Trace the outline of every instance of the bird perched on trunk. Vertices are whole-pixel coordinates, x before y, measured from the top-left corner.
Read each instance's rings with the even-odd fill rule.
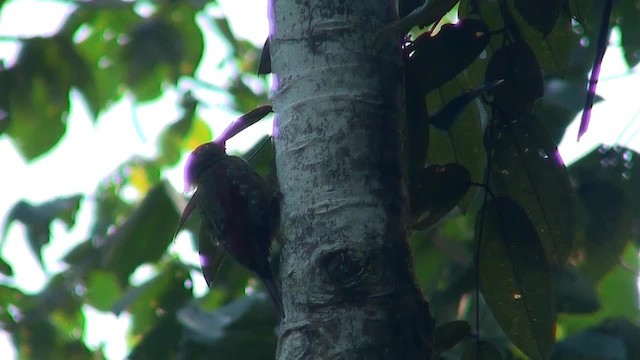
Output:
[[[216,245],[220,246],[223,250],[245,267],[252,271],[260,278],[282,318],[283,312],[280,294],[269,263],[270,245],[279,224],[279,196],[256,172],[246,161],[239,157],[227,155],[223,139],[201,145],[190,154],[185,170],[185,184],[189,190],[197,189],[184,210],[179,223],[178,230],[182,227],[193,211],[197,208],[202,220],[199,237],[199,250],[202,272],[210,288],[215,274],[219,266],[216,262]]]

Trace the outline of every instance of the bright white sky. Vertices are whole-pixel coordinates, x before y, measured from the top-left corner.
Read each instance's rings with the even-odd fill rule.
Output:
[[[79,193],[92,194],[100,180],[133,155],[152,156],[156,151],[156,139],[161,130],[179,116],[180,110],[174,107],[178,94],[174,91],[168,91],[162,99],[134,109],[128,100],[121,101],[103,114],[96,126],[91,123],[87,111],[78,95],[74,96],[66,134],[60,143],[50,154],[30,164],[25,163],[6,136],[0,137],[0,157],[3,169],[11,169],[2,174],[2,194],[0,198],[0,216],[2,221],[12,206],[22,198],[38,204],[58,196]],[[640,152],[640,121],[631,122],[639,118],[640,104],[637,100],[640,93],[640,74],[618,78],[627,71],[619,49],[611,46],[605,57],[598,93],[607,100],[594,107],[590,129],[580,142],[576,144],[577,122],[571,125],[559,150],[566,162],[571,162],[600,143],[612,144],[618,141]],[[0,37],[23,37],[53,34],[71,8],[61,2],[17,0],[5,3],[0,14]],[[209,14],[226,14],[237,36],[249,39],[257,45],[261,45],[268,33],[267,0],[219,0],[222,9],[209,8]],[[26,292],[36,292],[44,286],[46,278],[27,247],[23,227],[17,224],[11,227],[3,255],[11,264],[15,272],[15,283]],[[86,307],[87,319],[87,342],[95,348],[105,343],[105,351],[108,359],[123,359],[126,353],[125,331],[130,319],[125,315],[118,318]],[[83,240],[89,232],[93,210],[91,198],[79,211],[76,224],[68,233],[62,224],[53,224],[54,246],[45,246],[44,259],[50,271],[57,272],[65,266],[59,260],[67,251]],[[225,71],[216,66],[225,55],[226,48],[211,30],[205,27],[207,51],[199,69],[199,75],[203,80],[217,84],[225,83]],[[204,92],[195,95],[209,103],[209,107],[201,110],[201,114],[216,134],[238,115],[230,113],[224,99]],[[259,135],[270,131],[270,122],[262,122],[233,139],[229,144],[230,149],[247,149]],[[12,42],[0,41],[0,58],[9,65],[16,57],[18,46]],[[178,238],[173,248],[195,263],[198,259],[185,236]],[[0,352],[5,360],[16,356],[7,334],[0,332]],[[183,189],[182,164],[166,175],[177,189]],[[200,276],[194,276],[195,291],[201,293],[206,286]],[[132,117],[134,112],[144,139],[137,134]],[[149,272],[141,271],[138,279],[148,278]],[[614,33],[613,44],[619,40]]]

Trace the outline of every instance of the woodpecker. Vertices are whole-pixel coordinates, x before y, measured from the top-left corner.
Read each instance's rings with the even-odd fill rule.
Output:
[[[269,263],[270,246],[279,224],[279,196],[255,171],[246,161],[239,157],[227,155],[223,142],[212,141],[199,146],[190,154],[185,169],[185,184],[188,190],[195,190],[180,219],[179,228],[184,224],[192,212],[197,208],[202,220],[199,238],[199,249],[201,265],[206,282],[210,288],[216,271],[215,264],[215,248],[217,244],[234,259],[257,275],[264,285],[280,316],[284,317],[280,294]]]

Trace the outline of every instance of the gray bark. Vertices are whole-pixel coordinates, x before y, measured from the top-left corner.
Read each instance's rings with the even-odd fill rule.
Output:
[[[401,138],[404,109],[402,62],[399,48],[390,44],[381,50],[373,50],[368,44],[378,30],[398,17],[394,0],[272,0],[270,4],[272,70],[275,76],[274,107],[276,114],[275,144],[277,173],[282,195],[281,236],[283,244],[280,272],[285,316],[279,328],[278,359],[429,359],[433,323],[428,307],[416,285],[407,240],[407,202],[401,158]]]

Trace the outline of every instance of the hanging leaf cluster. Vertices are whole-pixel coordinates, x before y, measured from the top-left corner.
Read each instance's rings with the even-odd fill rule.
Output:
[[[553,354],[560,314],[590,314],[604,311],[602,303],[607,298],[599,289],[620,264],[626,250],[637,247],[640,218],[635,197],[640,179],[634,176],[634,151],[620,147],[603,147],[567,168],[556,149],[570,121],[583,109],[590,66],[578,66],[595,56],[595,49],[584,44],[587,36],[595,44],[598,33],[595,24],[602,8],[589,1],[487,1],[461,0],[456,7],[458,22],[437,24],[450,8],[427,23],[415,21],[410,25],[428,29],[406,37],[403,44],[405,72],[406,122],[406,157],[413,229],[415,242],[432,241],[428,251],[440,251],[442,256],[452,258],[455,247],[467,248],[468,258],[458,256],[455,267],[449,262],[434,263],[434,255],[424,260],[417,258],[417,275],[427,293],[433,296],[432,306],[446,336],[442,339],[436,336],[436,348],[440,353],[460,342],[469,344],[462,358],[481,352],[496,359],[491,343],[470,343],[468,330],[446,320],[460,319],[459,315],[442,306],[460,301],[478,285],[481,295],[474,307],[487,306],[491,313],[487,322],[496,324],[505,341],[533,359],[549,359]],[[458,233],[467,221],[455,214],[475,211],[474,235]],[[386,39],[412,16],[416,18],[417,11],[383,30],[376,40]],[[613,12],[631,11],[629,0],[616,3]],[[458,277],[446,273],[461,268],[466,275]],[[467,237],[468,241],[449,245],[445,241]],[[421,268],[420,261],[431,261],[428,270]],[[628,44],[622,49],[630,55],[634,48]],[[447,281],[435,282],[439,272]],[[629,289],[628,296],[637,299],[637,293]],[[430,1],[432,8],[446,1]],[[470,310],[467,319],[475,319]]]

